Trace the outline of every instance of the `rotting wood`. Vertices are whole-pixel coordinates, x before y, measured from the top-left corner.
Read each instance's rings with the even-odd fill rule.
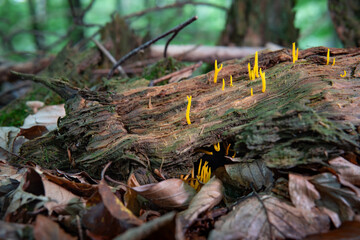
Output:
[[[109,161],[113,162],[112,169],[121,178],[126,179],[130,166],[146,168],[151,172],[163,163],[162,172],[166,177],[177,177],[181,174],[187,173],[199,156],[195,149],[212,145],[220,141],[234,142],[238,157],[244,160],[263,159],[268,167],[287,168],[306,163],[319,163],[332,157],[351,152],[359,157],[360,104],[360,49],[330,49],[331,57],[336,57],[336,66],[326,65],[327,48],[320,47],[299,51],[299,60],[293,65],[290,49],[259,53],[259,65],[266,74],[267,88],[265,93],[261,93],[261,79],[248,81],[247,65],[249,60],[253,66],[253,58],[223,62],[224,66],[219,75],[219,79],[225,78],[226,82],[225,91],[221,90],[222,80],[214,85],[212,72],[183,81],[162,86],[137,88],[116,93],[98,92],[82,89],[64,94],[70,87],[62,81],[34,77],[34,80],[44,83],[67,99],[66,106],[67,115],[58,121],[59,129],[44,136],[28,142],[21,148],[21,156],[34,162],[54,168],[63,168],[70,167],[67,157],[67,148],[78,167],[94,174],[99,174],[101,167]],[[192,124],[187,126],[185,115],[187,103],[187,96],[193,96],[190,116]],[[345,70],[349,73],[346,78],[341,78],[340,74]],[[229,75],[233,76],[233,87],[229,87]],[[250,88],[254,88],[254,96],[250,96]],[[151,108],[148,107],[151,98]]]

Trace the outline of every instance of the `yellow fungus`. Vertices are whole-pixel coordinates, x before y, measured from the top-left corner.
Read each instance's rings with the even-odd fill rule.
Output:
[[[190,113],[191,102],[192,96],[188,97],[190,96],[187,96],[188,102],[186,113],[186,119],[189,126],[191,123],[189,115]]]
[[[225,80],[223,78],[222,91],[224,91],[225,87]]]
[[[218,141],[218,143],[214,145],[214,147],[215,151],[219,152],[220,150],[220,144]]]
[[[199,152],[204,153],[208,155],[213,155],[213,152],[208,151],[203,149],[197,149],[196,152]]]
[[[227,157],[228,155],[230,146],[232,145],[230,144],[229,143],[226,149],[225,154]]]
[[[251,96],[253,96],[253,88],[251,88]]]
[[[292,46],[293,46],[292,51],[293,63],[295,63],[298,59],[298,47],[295,54],[295,41]]]
[[[252,80],[252,75],[251,66],[249,62],[248,64],[248,69],[249,75],[249,79]]]
[[[336,65],[335,64],[335,57],[333,60],[332,66]]]
[[[344,69],[344,74],[340,74],[341,77],[345,77],[346,75],[346,71]]]
[[[234,155],[232,157],[233,159],[236,155],[236,152],[234,150]]]
[[[220,70],[222,69],[223,65],[221,64],[219,69],[217,65],[217,60],[215,60],[215,66],[214,79],[214,83],[217,83],[217,77]]]
[[[266,89],[266,85],[265,72],[263,74],[261,69],[260,67],[260,73],[262,81],[262,92],[265,92]]]
[[[256,50],[255,57],[254,69],[253,70],[257,78],[259,77],[258,61],[258,53]],[[254,78],[255,80],[255,77]]]
[[[330,52],[328,48],[327,55],[327,61],[326,65],[328,65],[329,64]]]
[[[232,80],[232,75],[230,75],[230,85],[232,88],[233,85],[233,81],[232,83],[233,78]]]
[[[252,76],[251,80],[255,80],[255,72],[256,71],[252,70]]]

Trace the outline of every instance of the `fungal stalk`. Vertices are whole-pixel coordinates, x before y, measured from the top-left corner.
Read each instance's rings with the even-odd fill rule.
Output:
[[[192,96],[188,97],[190,96],[187,96],[188,102],[186,113],[186,119],[189,126],[191,123],[189,113],[190,115],[191,102]]]
[[[344,69],[344,74],[340,74],[341,77],[345,77],[346,75],[346,71]]]
[[[293,46],[292,51],[293,63],[295,63],[298,59],[298,47],[295,54],[295,41],[292,46]]]
[[[265,72],[263,74],[261,69],[260,67],[260,74],[262,81],[262,92],[264,93],[266,89],[266,85]]]
[[[223,78],[222,84],[223,82],[222,87],[222,91],[224,91],[225,87],[225,80]]]
[[[328,48],[327,55],[327,61],[326,65],[330,64],[329,63],[330,55],[330,52]]]
[[[234,86],[233,85],[233,82],[232,75],[230,75],[230,87]]]
[[[220,69],[219,67],[218,69],[217,60],[215,60],[215,66],[214,79],[214,83],[217,83],[217,80],[218,74],[222,68],[223,66],[223,64],[220,65]]]

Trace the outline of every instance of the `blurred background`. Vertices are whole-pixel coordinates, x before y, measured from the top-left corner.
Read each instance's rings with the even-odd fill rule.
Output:
[[[339,0],[278,0],[274,1],[262,0],[195,0],[191,1],[181,0],[97,0],[0,0],[0,60],[23,61],[46,54],[58,53],[69,41],[75,42],[92,35],[113,18],[116,13],[124,18],[136,35],[150,39],[155,37],[193,16],[197,15],[199,19],[187,27],[173,40],[171,44],[191,44],[241,46],[264,46],[268,41],[284,47],[290,47],[292,42],[296,41],[301,49],[317,46],[336,47],[343,47],[358,46],[360,40],[346,42],[347,36],[343,26],[352,27],[350,23],[343,23],[345,18],[350,22],[352,14],[359,22],[360,1],[356,0],[343,1]],[[163,39],[155,44],[164,44],[167,39]],[[335,14],[340,16],[331,18]]]

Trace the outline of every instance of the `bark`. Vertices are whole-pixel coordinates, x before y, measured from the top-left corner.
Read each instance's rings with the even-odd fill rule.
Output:
[[[337,33],[340,39],[344,45],[344,47],[360,47],[360,31],[359,27],[360,23],[360,2],[357,0],[350,0],[346,1],[338,0],[329,0],[328,4],[331,16]]]
[[[220,45],[256,46],[264,46],[266,43],[271,42],[286,47],[290,47],[292,42],[296,41],[298,37],[298,31],[293,24],[295,15],[293,8],[295,4],[295,0],[277,0],[273,1],[267,0],[233,0],[232,4],[229,10],[225,29],[220,40]]]
[[[21,149],[21,156],[47,167],[68,168],[72,165],[96,175],[108,161],[113,161],[112,168],[119,178],[125,179],[131,168],[147,169],[151,173],[162,166],[162,173],[169,177],[177,177],[183,173],[187,173],[201,154],[194,151],[199,148],[209,147],[218,142],[231,142],[240,160],[262,159],[270,168],[289,168],[299,165],[313,163],[320,163],[332,157],[348,153],[359,155],[360,110],[359,105],[360,78],[359,49],[330,49],[331,56],[336,58],[336,66],[326,65],[327,48],[320,47],[299,51],[299,60],[293,65],[290,49],[286,49],[273,52],[263,52],[259,54],[259,65],[266,74],[267,84],[266,93],[261,93],[261,78],[249,82],[247,66],[249,60],[253,66],[253,58],[225,62],[218,79],[224,78],[228,84],[222,92],[222,80],[214,84],[212,72],[177,83],[154,87],[144,87],[115,92],[105,92],[74,88],[61,79],[21,75],[42,83],[54,90],[66,99],[66,109],[67,115],[58,122],[59,129],[45,136],[27,142]],[[191,125],[187,124],[185,116],[187,105],[187,96],[192,96],[192,103],[190,113]],[[229,87],[229,75],[233,76],[233,87]],[[345,69],[348,73],[345,78],[339,77]],[[250,96],[250,88],[254,88],[254,96]],[[213,159],[221,164],[224,158]]]

